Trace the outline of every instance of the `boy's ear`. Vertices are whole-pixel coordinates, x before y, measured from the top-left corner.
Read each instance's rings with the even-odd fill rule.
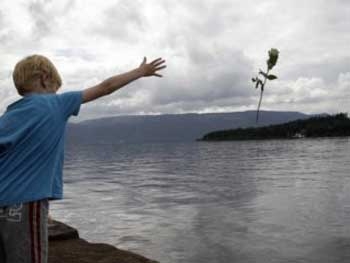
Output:
[[[41,86],[45,89],[47,89],[49,85],[47,84],[49,84],[48,81],[49,81],[48,74],[44,72],[41,74],[40,75],[40,82]]]
[[[46,83],[44,74],[41,74],[39,78],[40,78],[40,83],[42,88],[46,89]]]

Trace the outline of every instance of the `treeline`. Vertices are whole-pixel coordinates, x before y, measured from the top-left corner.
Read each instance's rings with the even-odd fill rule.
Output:
[[[210,132],[198,140],[210,141],[241,140],[275,139],[286,139],[308,137],[335,137],[350,136],[350,120],[345,112],[340,114],[323,116],[312,117],[308,119],[292,121],[284,124],[274,125],[256,128],[242,128]]]

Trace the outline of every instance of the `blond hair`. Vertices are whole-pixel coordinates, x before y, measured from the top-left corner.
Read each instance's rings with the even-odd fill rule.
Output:
[[[19,61],[16,65],[14,69],[13,76],[13,80],[16,88],[19,94],[22,95],[26,92],[30,91],[31,86],[33,82],[39,78],[43,74],[47,74],[49,79],[60,87],[62,85],[62,81],[60,76],[57,70],[53,64],[49,59],[44,56],[40,55],[31,55]]]

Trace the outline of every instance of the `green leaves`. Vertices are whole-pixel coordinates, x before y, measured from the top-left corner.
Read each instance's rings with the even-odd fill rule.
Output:
[[[260,74],[265,78],[269,80],[272,80],[277,79],[277,76],[271,74],[269,75],[261,70],[260,69],[259,74]]]
[[[260,69],[259,74],[260,74],[266,78],[268,78],[268,74],[264,72],[261,70]]]
[[[260,86],[263,91],[264,86],[263,81],[259,79],[257,81],[256,89],[257,89],[259,85],[260,85]]]
[[[263,87],[263,81],[257,77],[256,78],[252,78],[252,82],[255,83],[255,87],[256,89],[260,87],[258,86]]]
[[[277,78],[277,76],[271,74],[267,76],[267,79],[272,80],[278,79]]]

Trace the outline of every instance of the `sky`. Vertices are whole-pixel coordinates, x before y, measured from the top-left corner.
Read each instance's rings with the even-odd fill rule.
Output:
[[[9,104],[21,98],[17,93],[12,80],[12,72],[16,63],[24,57],[33,54],[44,54],[55,64],[63,79],[63,85],[58,93],[85,89],[98,83],[111,76],[123,73],[138,67],[145,55],[148,61],[161,57],[166,60],[167,68],[162,71],[163,78],[149,77],[140,79],[110,95],[89,103],[82,105],[78,120],[122,115],[226,112],[256,110],[260,92],[254,88],[251,78],[255,76],[260,68],[265,70],[268,50],[276,47],[280,52],[279,60],[271,72],[279,78],[266,84],[262,106],[262,110],[295,111],[307,113],[333,113],[350,112],[350,0],[320,0],[182,0],[143,1],[109,0],[100,1],[84,0],[22,0],[1,0],[0,13],[0,113],[4,112]]]

